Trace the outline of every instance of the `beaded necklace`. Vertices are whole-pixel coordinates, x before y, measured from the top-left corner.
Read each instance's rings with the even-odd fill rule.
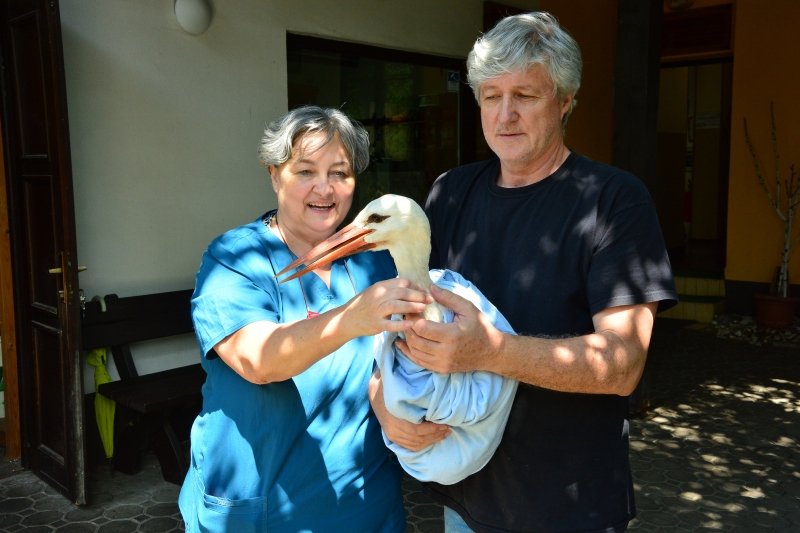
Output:
[[[262,220],[265,225],[268,227],[274,218],[275,225],[284,244],[291,253],[293,253],[290,248],[287,240],[279,223],[276,210],[265,215]],[[313,318],[319,316],[320,313],[310,310],[307,297],[302,280],[302,276],[297,278],[307,313],[307,318]],[[343,258],[343,264],[347,274],[355,295],[358,293],[352,276],[347,263],[347,259]],[[331,285],[333,281],[332,270],[331,271]]]

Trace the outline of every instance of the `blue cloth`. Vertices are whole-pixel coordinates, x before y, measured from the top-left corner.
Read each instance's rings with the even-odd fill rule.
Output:
[[[518,382],[492,373],[476,371],[441,374],[428,371],[407,358],[393,344],[398,334],[385,332],[376,337],[375,356],[383,381],[384,399],[387,410],[395,416],[416,423],[426,420],[451,426],[453,431],[447,438],[419,452],[414,452],[397,445],[384,436],[385,443],[397,456],[402,467],[411,475],[420,481],[433,481],[443,484],[453,484],[480,470],[489,460],[498,446],[517,390]],[[501,331],[514,334],[513,330],[501,313],[492,305],[476,287],[457,273],[447,270],[431,270],[430,275],[435,284],[472,302]],[[453,312],[446,309],[444,323],[453,322]]]
[[[316,274],[277,286],[273,275],[295,257],[260,219],[226,233],[211,243],[203,258],[192,302],[193,318],[202,355],[201,363],[208,375],[203,391],[203,407],[191,430],[191,466],[178,501],[188,531],[250,532],[261,531],[405,531],[405,523],[399,469],[382,442],[380,428],[368,404],[367,387],[373,368],[370,337],[352,340],[299,375],[285,381],[261,385],[249,383],[227,366],[212,349],[219,341],[251,322],[263,320],[282,323],[305,319],[309,310],[320,313],[341,305],[373,283],[396,275],[391,257],[384,253],[366,253],[332,265],[330,290]],[[308,311],[300,288],[302,282],[308,303]]]

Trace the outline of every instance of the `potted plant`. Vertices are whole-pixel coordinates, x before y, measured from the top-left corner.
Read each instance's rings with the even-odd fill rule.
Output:
[[[800,242],[800,235],[794,235],[793,222],[800,206],[800,180],[793,163],[789,165],[789,178],[782,177],[781,172],[774,107],[774,103],[770,102],[771,140],[774,162],[774,181],[771,186],[765,178],[761,163],[749,133],[746,118],[743,119],[745,140],[751,155],[757,179],[776,215],[782,223],[783,241],[779,265],[776,271],[776,277],[771,294],[756,293],[755,297],[756,309],[756,321],[763,326],[775,328],[785,328],[790,326],[794,318],[795,309],[800,299],[788,296],[789,280],[789,260],[793,247]]]

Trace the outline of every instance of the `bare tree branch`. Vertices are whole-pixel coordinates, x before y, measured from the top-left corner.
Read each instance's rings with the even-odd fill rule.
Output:
[[[780,154],[777,137],[777,130],[774,107],[774,102],[770,102],[770,139],[773,153],[774,165],[774,185],[771,190],[767,184],[760,160],[750,135],[746,118],[743,119],[745,141],[752,159],[757,180],[762,189],[765,193],[769,204],[783,224],[783,246],[780,254],[781,260],[777,282],[777,289],[779,294],[785,298],[788,294],[788,268],[789,258],[793,247],[800,243],[800,235],[794,236],[793,224],[795,216],[800,206],[800,181],[793,162],[789,167],[789,176],[787,180],[782,179],[781,175]]]

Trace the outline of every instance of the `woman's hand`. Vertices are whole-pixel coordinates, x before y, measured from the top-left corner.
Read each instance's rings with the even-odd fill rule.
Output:
[[[387,411],[384,403],[382,381],[379,373],[376,369],[369,383],[369,399],[374,412],[387,438],[394,443],[412,451],[420,451],[444,439],[451,433],[448,426],[425,421],[418,425],[396,417]]]
[[[355,328],[352,333],[353,337],[372,335],[385,331],[397,332],[408,330],[414,322],[411,320],[392,320],[393,315],[401,316],[421,313],[427,304],[433,301],[432,297],[421,287],[403,278],[394,279],[377,282],[351,299],[345,306],[342,324],[346,327]]]

